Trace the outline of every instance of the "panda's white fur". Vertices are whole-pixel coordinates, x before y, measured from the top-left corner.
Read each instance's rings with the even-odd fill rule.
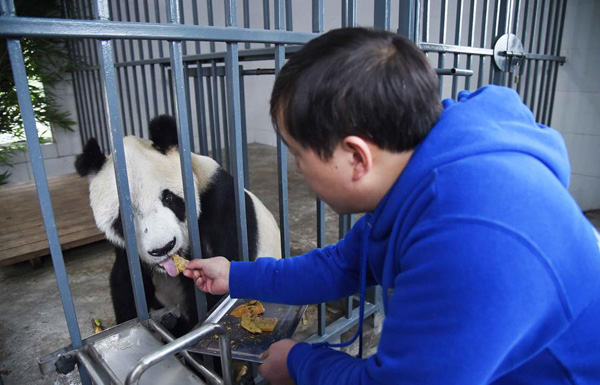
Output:
[[[195,321],[195,315],[189,302],[192,281],[182,276],[170,277],[160,265],[174,253],[187,254],[189,247],[188,227],[184,214],[166,206],[160,196],[167,189],[183,204],[183,186],[178,148],[173,144],[161,147],[151,141],[133,137],[127,137],[123,139],[129,186],[139,255],[142,262],[146,291],[151,287],[152,293],[146,292],[151,307],[179,305],[183,318],[187,321]],[[90,202],[97,226],[117,248],[117,260],[111,274],[111,289],[118,323],[134,314],[129,311],[124,312],[123,308],[130,305],[119,296],[130,298],[130,293],[119,293],[128,289],[130,282],[122,282],[128,274],[127,264],[123,262],[125,251],[125,243],[121,232],[116,229],[120,224],[119,203],[112,155],[105,159],[94,142],[87,146],[76,165],[80,174],[88,176],[90,185]],[[212,223],[205,223],[214,217],[216,227],[223,226],[221,211],[214,212],[215,205],[230,214],[235,205],[233,201],[223,202],[219,194],[222,190],[220,183],[227,183],[227,191],[231,190],[231,178],[212,158],[192,154],[192,163],[196,204],[201,236],[203,257],[212,257],[226,249],[234,253],[231,246],[238,242],[229,218],[227,224],[229,231],[217,228],[211,229]],[[247,210],[256,218],[249,221],[249,241],[253,254],[251,259],[265,256],[279,258],[281,253],[279,228],[271,213],[254,194],[246,191]],[[203,203],[213,217],[205,218],[201,210],[204,196],[212,201]],[[192,326],[188,323],[180,332],[184,332]],[[223,256],[234,258],[233,254]],[[135,308],[131,302],[131,312]]]

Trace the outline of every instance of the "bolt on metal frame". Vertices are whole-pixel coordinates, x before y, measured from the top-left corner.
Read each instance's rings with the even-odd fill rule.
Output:
[[[51,37],[65,38],[78,67],[72,74],[82,143],[96,136],[103,151],[114,153],[118,190],[138,319],[143,322],[149,318],[137,252],[122,140],[124,135],[147,136],[145,121],[161,112],[176,115],[185,194],[191,249],[194,258],[201,258],[195,203],[191,173],[191,151],[211,155],[230,170],[234,177],[240,255],[247,261],[248,251],[243,188],[249,187],[244,92],[244,77],[278,73],[288,56],[324,30],[324,0],[312,0],[312,33],[293,32],[291,0],[274,0],[274,30],[270,29],[270,0],[263,0],[263,29],[250,28],[250,3],[243,0],[243,27],[238,26],[236,0],[225,0],[226,27],[214,26],[213,0],[206,0],[207,26],[199,25],[198,4],[193,1],[193,24],[186,24],[179,0],[135,2],[132,11],[130,2],[103,0],[63,0],[66,19],[21,18],[15,15],[12,0],[1,0],[0,36],[7,38],[10,57],[41,207],[72,346],[77,349],[82,343],[56,228],[27,82],[19,38]],[[428,55],[437,55],[441,95],[456,96],[462,80],[465,89],[470,89],[476,73],[478,87],[486,83],[502,84],[516,89],[542,123],[549,124],[552,113],[558,68],[566,59],[560,55],[566,0],[468,0],[468,7],[465,0],[398,0],[399,12],[397,32],[414,40]],[[287,150],[279,137],[277,147],[280,223],[283,257],[290,257],[288,211]],[[358,321],[358,311],[351,296],[347,301],[345,317],[326,326],[324,304],[319,305],[318,332],[309,341],[322,341],[338,336]],[[488,46],[505,33],[514,33],[523,43],[525,53],[512,53],[507,49],[501,54],[518,63],[504,73],[492,64],[495,51]],[[392,0],[374,0],[374,28],[391,30]],[[357,0],[341,0],[342,26],[356,26]],[[325,204],[317,199],[317,246],[325,246]],[[244,70],[242,61],[273,60],[274,70]],[[434,6],[440,13],[439,42],[430,41]],[[339,238],[343,237],[354,221],[353,216],[339,216]],[[449,8],[455,9],[453,45],[447,44]],[[372,292],[365,316],[371,315],[378,309],[377,292]],[[206,302],[199,291],[196,302],[202,319],[206,313]],[[453,67],[446,68],[445,55],[453,55]],[[450,92],[444,88],[446,76],[452,76]],[[209,42],[209,52],[201,52],[202,42]],[[89,375],[83,370],[80,377],[89,384]],[[216,43],[225,44],[225,51],[218,52]],[[196,128],[192,123],[192,109],[196,111]],[[221,151],[221,139],[225,145],[225,159]],[[463,20],[468,18],[468,27],[464,31]],[[265,48],[252,48],[259,43]]]

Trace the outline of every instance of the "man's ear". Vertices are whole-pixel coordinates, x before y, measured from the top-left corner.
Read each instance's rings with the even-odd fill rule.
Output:
[[[373,163],[373,154],[372,154],[369,142],[357,136],[349,136],[344,138],[342,142],[343,149],[350,152],[352,157],[352,181],[358,181],[372,169]]]

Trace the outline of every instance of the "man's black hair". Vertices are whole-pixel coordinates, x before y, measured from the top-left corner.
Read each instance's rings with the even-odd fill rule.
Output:
[[[329,160],[335,148],[346,136],[355,135],[371,142],[383,149],[393,152],[401,152],[413,149],[425,138],[440,116],[442,109],[438,95],[438,79],[421,50],[411,41],[397,34],[361,28],[344,28],[330,31],[311,41],[289,59],[276,78],[270,101],[270,111],[275,129],[279,132],[281,119],[287,133],[304,148],[313,149],[322,159]]]

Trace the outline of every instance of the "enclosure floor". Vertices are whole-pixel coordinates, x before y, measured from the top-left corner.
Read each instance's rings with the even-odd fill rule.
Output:
[[[2,208],[0,216],[0,267],[24,261],[34,260],[39,257],[49,255],[48,243],[37,194],[35,182],[25,182],[0,186],[0,207]],[[105,238],[96,227],[89,204],[87,180],[74,174],[48,178],[49,189],[61,245],[64,250],[98,241]]]

